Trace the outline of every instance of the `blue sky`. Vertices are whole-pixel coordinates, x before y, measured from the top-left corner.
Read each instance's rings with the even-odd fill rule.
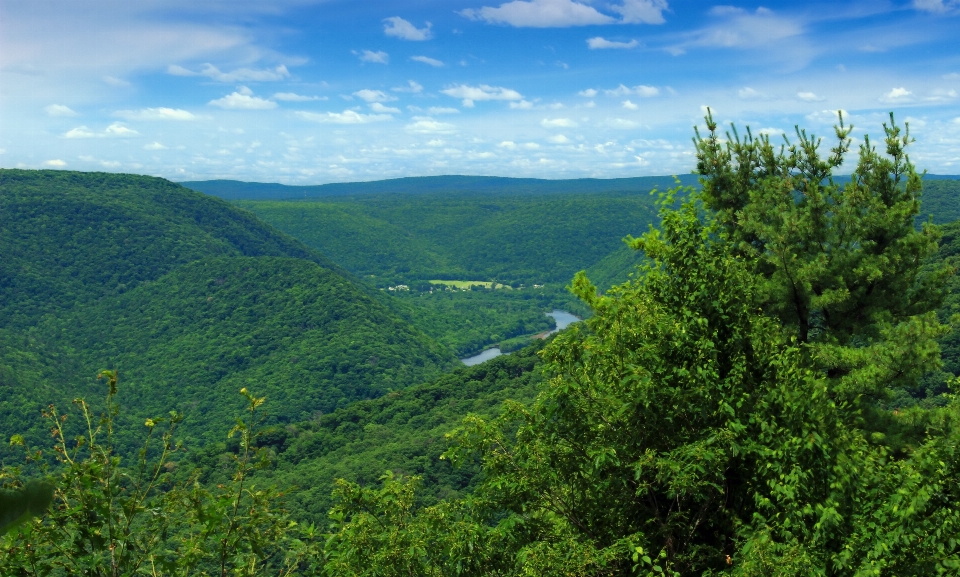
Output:
[[[424,0],[392,1],[240,0],[8,0],[0,4],[0,166],[144,173],[180,180],[223,178],[304,184],[441,174],[471,174],[549,178],[614,177],[687,173],[694,167],[691,138],[708,105],[719,120],[777,136],[799,125],[829,138],[839,108],[856,127],[855,136],[880,135],[889,110],[912,126],[914,163],[934,173],[960,175],[960,0],[735,4],[649,0]]]

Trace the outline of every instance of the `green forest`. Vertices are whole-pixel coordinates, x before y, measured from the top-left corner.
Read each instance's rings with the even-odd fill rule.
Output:
[[[463,181],[470,194],[405,182],[314,193],[307,200],[249,200],[260,187],[243,187],[230,202],[152,177],[56,171],[0,170],[0,540],[0,575],[281,575],[374,576],[563,575],[957,575],[960,566],[960,179],[926,179],[909,160],[912,137],[891,118],[883,134],[854,146],[849,125],[822,141],[799,130],[793,144],[780,149],[763,136],[729,134],[707,115],[707,132],[695,134],[697,180],[644,190],[553,189],[533,183]],[[547,339],[530,338],[553,328],[551,309],[561,308],[587,319]],[[469,368],[456,360],[494,344],[515,352]],[[491,282],[470,288],[443,281]]]

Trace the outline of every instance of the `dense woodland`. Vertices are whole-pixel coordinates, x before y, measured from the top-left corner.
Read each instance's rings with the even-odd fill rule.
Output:
[[[891,121],[884,141],[851,154],[848,128],[841,125],[828,153],[802,132],[795,147],[779,152],[764,138],[724,136],[708,116],[709,133],[696,138],[701,185],[665,194],[537,191],[514,194],[378,194],[294,201],[241,201],[238,207],[159,179],[138,176],[4,170],[0,178],[0,436],[4,437],[0,478],[0,574],[603,575],[928,575],[960,572],[960,406],[955,396],[960,365],[960,180],[920,178],[904,153],[911,140]],[[553,326],[543,312],[558,305],[589,318],[546,342],[528,338]],[[455,358],[492,344],[518,345],[532,345],[475,367],[458,367]],[[433,279],[498,281],[512,288],[452,290],[428,282]]]

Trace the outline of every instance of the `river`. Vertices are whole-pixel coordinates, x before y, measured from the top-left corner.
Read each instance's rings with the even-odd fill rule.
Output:
[[[564,329],[571,324],[583,320],[567,311],[555,310],[544,314],[554,318],[556,322],[556,327],[547,334],[552,334]],[[466,366],[473,366],[479,364],[503,354],[498,347],[494,347],[486,350],[474,356],[462,359],[461,360]]]

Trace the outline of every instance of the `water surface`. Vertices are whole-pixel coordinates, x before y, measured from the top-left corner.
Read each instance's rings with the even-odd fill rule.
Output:
[[[583,320],[578,317],[566,311],[560,310],[555,310],[545,314],[554,318],[556,323],[556,328],[546,334],[552,334],[564,329],[571,324]],[[478,354],[461,360],[466,366],[473,366],[479,364],[503,354],[499,348],[496,347],[487,349]]]

